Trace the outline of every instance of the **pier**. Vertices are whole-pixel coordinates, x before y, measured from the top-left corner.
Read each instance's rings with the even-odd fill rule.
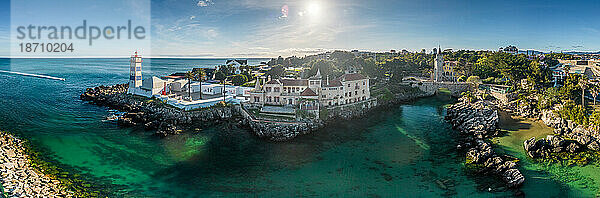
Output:
[[[13,74],[24,76],[40,78],[47,79],[63,81],[65,81],[65,79],[63,78],[49,76],[45,75],[33,74],[19,72],[15,72],[9,71],[0,70],[0,73],[4,73]]]

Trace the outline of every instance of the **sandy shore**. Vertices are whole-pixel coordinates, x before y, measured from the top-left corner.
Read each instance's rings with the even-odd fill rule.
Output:
[[[0,181],[6,194],[10,197],[71,197],[72,193],[65,190],[58,180],[55,180],[35,170],[30,163],[29,157],[24,151],[25,147],[22,140],[15,137],[5,132],[0,131]]]

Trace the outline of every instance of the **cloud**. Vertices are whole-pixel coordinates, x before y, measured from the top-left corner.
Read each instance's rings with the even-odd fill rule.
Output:
[[[210,5],[214,4],[212,0],[200,0],[199,2],[198,0],[197,6],[202,7],[206,7]]]
[[[322,48],[286,48],[288,49],[283,49],[276,52],[283,53],[302,54],[313,54],[325,52],[330,51],[330,50]]]
[[[575,45],[571,46],[573,49],[579,49],[585,47],[582,45]]]
[[[197,17],[193,15],[191,17],[190,15],[190,20],[193,20]]]
[[[209,29],[204,32],[205,37],[207,37],[209,39],[213,39],[219,36],[219,32],[215,29]]]

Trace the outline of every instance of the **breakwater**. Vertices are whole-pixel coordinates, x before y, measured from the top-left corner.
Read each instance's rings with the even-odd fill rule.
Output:
[[[498,125],[499,119],[497,110],[492,106],[481,100],[472,102],[465,98],[461,98],[459,102],[447,108],[447,119],[460,134],[461,142],[457,147],[465,152],[467,165],[475,168],[478,172],[494,174],[502,178],[508,187],[518,187],[523,183],[525,179],[521,172],[517,168],[516,159],[510,156],[496,154],[493,149],[491,143],[487,140],[498,135]]]
[[[4,192],[10,197],[72,197],[75,195],[66,189],[59,180],[53,179],[49,176],[35,169],[31,163],[30,157],[27,153],[23,140],[0,130],[0,172],[1,176],[0,181],[3,187]]]

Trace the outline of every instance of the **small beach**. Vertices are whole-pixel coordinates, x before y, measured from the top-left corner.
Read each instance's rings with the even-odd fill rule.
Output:
[[[497,146],[498,152],[504,152],[520,159],[519,165],[521,169],[526,177],[526,181],[521,190],[532,196],[551,195],[559,197],[593,197],[598,195],[598,188],[597,186],[600,182],[600,167],[592,163],[583,167],[575,166],[570,167],[552,164],[549,165],[536,162],[527,156],[523,147],[523,142],[532,137],[543,138],[549,135],[553,135],[553,129],[547,126],[540,121],[517,117],[512,117],[506,112],[499,112],[501,129],[507,131],[506,135],[492,140]]]

